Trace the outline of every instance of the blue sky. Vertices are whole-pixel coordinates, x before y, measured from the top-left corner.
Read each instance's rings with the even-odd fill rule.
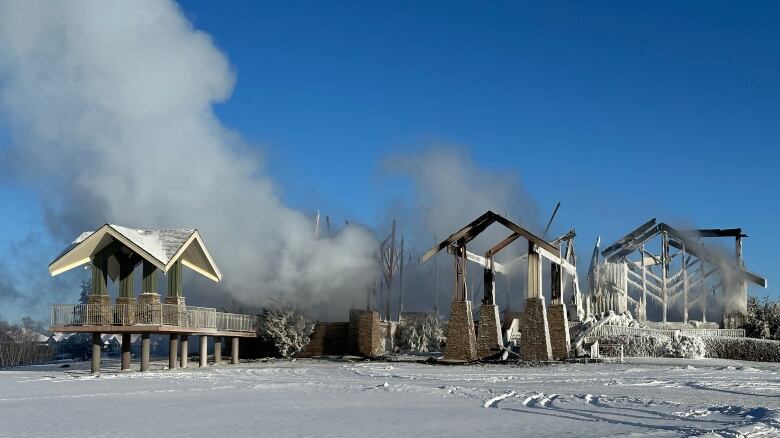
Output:
[[[181,5],[195,26],[211,34],[218,46],[227,52],[238,76],[233,98],[216,109],[223,121],[254,143],[264,145],[267,170],[282,187],[286,202],[310,210],[317,201],[369,223],[376,222],[390,193],[404,191],[404,184],[389,184],[377,163],[389,153],[419,149],[435,142],[461,144],[483,168],[516,171],[545,213],[561,200],[560,223],[577,227],[581,256],[586,256],[597,234],[610,242],[651,217],[703,227],[742,227],[752,236],[744,243],[749,267],[773,280],[778,274],[773,247],[779,243],[772,227],[780,208],[776,197],[780,110],[780,3],[755,1],[749,8],[734,2],[637,2],[563,3],[495,2],[490,6],[453,2],[412,2],[387,4],[302,2],[288,3],[232,2],[215,6],[209,2],[185,1]]]
[[[424,149],[435,143],[460,145],[482,168],[516,172],[545,215],[559,200],[563,205],[556,223],[577,228],[580,258],[587,257],[597,234],[609,243],[650,218],[705,227],[743,227],[751,237],[744,243],[748,267],[770,279],[770,290],[779,275],[774,248],[780,243],[773,227],[780,210],[776,195],[780,136],[780,2],[576,2],[551,4],[547,2],[390,2],[383,4],[364,2],[229,2],[181,1],[182,8],[195,27],[210,34],[238,74],[232,98],[216,106],[217,116],[263,155],[265,171],[276,181],[285,203],[302,210],[320,209],[371,224],[381,222],[388,202],[408,196],[409,185],[386,174],[380,165],[387,155]],[[41,226],[41,211],[33,193],[0,178],[0,252],[18,235]],[[0,145],[9,139],[0,120]],[[39,261],[43,271],[49,260]]]

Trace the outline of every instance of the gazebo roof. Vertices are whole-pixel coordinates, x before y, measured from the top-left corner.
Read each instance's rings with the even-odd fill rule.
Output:
[[[88,263],[100,251],[114,241],[121,243],[143,259],[165,272],[177,261],[214,281],[219,282],[222,276],[196,229],[143,230],[130,228],[112,224],[104,224],[99,230],[81,233],[49,266],[49,272],[53,276]],[[109,260],[108,273],[114,280],[118,274],[120,263],[112,256]]]

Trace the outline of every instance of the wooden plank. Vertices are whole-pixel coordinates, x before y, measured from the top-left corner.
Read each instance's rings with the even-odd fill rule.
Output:
[[[648,221],[635,229],[616,242],[605,249],[601,254],[606,257],[608,253],[609,254],[633,242],[640,236],[644,234],[652,227],[656,224],[656,220],[657,219],[653,218]]]

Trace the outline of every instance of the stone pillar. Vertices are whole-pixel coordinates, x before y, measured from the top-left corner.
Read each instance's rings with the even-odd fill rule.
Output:
[[[222,337],[218,336],[214,336],[214,364],[217,365],[221,364],[222,346]]]
[[[238,337],[235,337],[231,338],[231,363],[234,364],[238,364],[239,362],[239,339]]]
[[[150,349],[151,345],[150,338],[150,333],[142,333],[141,356],[141,360],[140,371],[145,372],[149,371],[150,359]]]
[[[521,324],[521,342],[520,346],[521,354],[521,359],[525,361],[548,361],[552,359],[552,350],[548,323],[545,305],[543,296],[534,298],[527,298],[525,304],[525,309]]]
[[[199,339],[199,367],[207,367],[208,365],[207,361],[208,355],[208,337],[202,334]]]
[[[92,349],[91,372],[93,374],[100,373],[101,359],[102,341],[100,333],[92,333]]]
[[[479,358],[484,358],[495,354],[501,351],[503,345],[499,322],[499,311],[497,305],[491,305],[483,304],[480,308],[479,324],[477,332],[477,352]]]
[[[553,358],[559,360],[565,359],[569,357],[571,343],[568,324],[568,314],[565,304],[560,303],[558,304],[551,304],[549,308],[548,317],[550,340]]]
[[[180,348],[180,368],[187,368],[188,364],[188,353],[189,349],[188,340],[188,334],[180,335],[180,342],[179,340]]]
[[[366,357],[376,357],[385,354],[386,337],[385,332],[380,323],[379,314],[375,311],[369,311],[353,309],[350,312],[350,319],[348,331],[348,352],[354,354],[359,354]]]
[[[542,267],[541,258],[536,249],[536,245],[529,241],[527,279],[527,295],[521,329],[521,359],[527,361],[548,361],[552,359],[552,352],[549,329],[544,299],[542,295]]]
[[[454,300],[451,305],[450,316],[447,331],[447,342],[445,354],[445,360],[462,361],[471,361],[477,359],[476,339],[472,314],[471,302],[467,300]]]
[[[130,371],[131,357],[131,333],[122,333],[122,344],[121,367],[121,371]]]
[[[179,337],[178,334],[170,334],[169,355],[169,369],[175,369],[177,366],[177,359],[178,341]]]

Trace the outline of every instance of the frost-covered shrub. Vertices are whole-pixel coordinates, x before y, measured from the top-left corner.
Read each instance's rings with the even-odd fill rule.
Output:
[[[445,323],[434,315],[429,314],[422,318],[403,318],[399,326],[399,346],[401,350],[416,352],[425,352],[440,351],[446,342],[445,334],[446,330]]]
[[[671,342],[667,345],[664,356],[669,357],[696,359],[700,359],[705,357],[706,351],[705,341],[701,338],[696,336],[683,335],[678,332],[671,338]]]
[[[300,313],[292,309],[280,306],[272,306],[264,309],[259,316],[258,335],[261,339],[274,345],[280,357],[289,358],[293,356],[303,349],[308,343],[314,328],[314,323],[308,320]]]

